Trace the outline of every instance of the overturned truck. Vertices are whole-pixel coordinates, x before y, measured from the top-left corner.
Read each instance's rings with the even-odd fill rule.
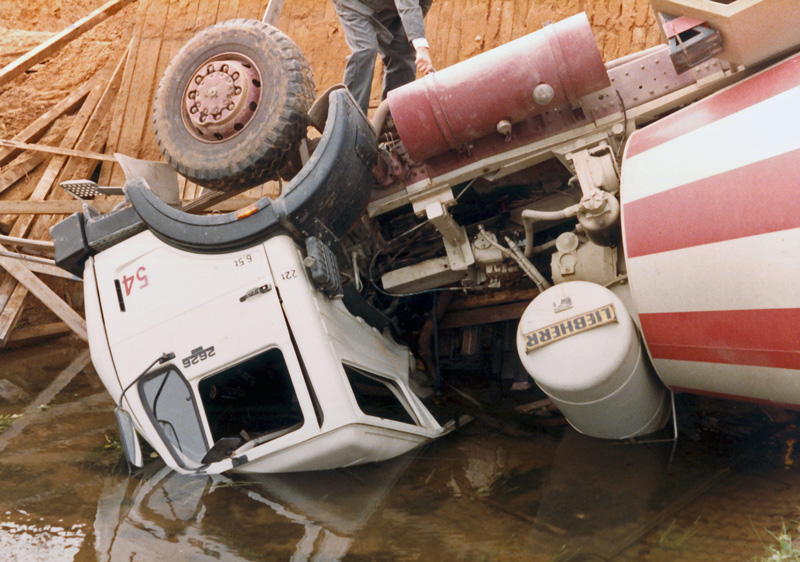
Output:
[[[800,404],[800,300],[800,217],[794,208],[800,174],[800,8],[792,0],[651,0],[666,45],[604,64],[585,15],[580,14],[391,92],[369,122],[344,88],[334,88],[313,103],[309,66],[293,42],[267,23],[239,20],[221,23],[193,38],[172,61],[160,85],[154,112],[156,137],[169,165],[128,162],[124,204],[102,215],[87,209],[52,227],[59,265],[83,277],[92,361],[115,402],[126,455],[134,465],[142,462],[138,438],[143,437],[174,469],[185,473],[294,471],[326,469],[388,459],[452,430],[458,420],[425,397],[466,373],[477,373],[505,387],[535,383],[578,431],[597,438],[623,439],[657,432],[671,419],[673,391],[708,394],[796,409]],[[283,194],[222,215],[194,215],[175,202],[173,169],[210,190],[235,193],[281,177]]]

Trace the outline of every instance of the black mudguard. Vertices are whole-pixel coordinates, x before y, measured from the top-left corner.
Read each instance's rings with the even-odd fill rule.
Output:
[[[300,240],[312,235],[333,246],[353,227],[365,210],[372,190],[377,184],[372,172],[377,160],[377,144],[373,129],[346,90],[335,90],[330,95],[328,116],[321,140],[306,164],[284,189],[284,195],[273,201],[265,198],[258,201],[256,211],[239,219],[236,212],[213,216],[192,215],[173,208],[158,199],[142,180],[128,182],[125,189],[128,199],[149,230],[169,245],[192,252],[215,253],[234,251],[260,242],[277,232],[286,230]]]

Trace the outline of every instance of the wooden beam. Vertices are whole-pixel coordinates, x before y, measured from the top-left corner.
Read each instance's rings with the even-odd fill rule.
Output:
[[[23,248],[40,254],[52,256],[54,253],[54,243],[48,241],[36,240],[0,235],[0,244],[5,244],[9,246]]]
[[[105,4],[77,22],[17,59],[0,70],[0,88],[36,64],[46,59],[65,45],[92,28],[134,1],[135,0],[111,0]]]
[[[130,48],[130,44],[115,67],[98,103],[75,148],[80,151],[99,152],[107,139],[107,129],[104,137],[99,140],[102,126],[111,111],[118,96],[123,74]],[[84,179],[76,176],[76,171],[80,169],[80,160],[72,157],[66,164],[62,173],[62,178],[67,180],[72,179]],[[103,156],[108,158],[94,158],[91,160],[102,160],[116,162],[116,158],[109,154]]]
[[[34,142],[42,137],[53,122],[59,117],[76,109],[98,83],[97,77],[86,82],[66,98],[42,115],[12,139],[16,142]],[[0,150],[0,166],[6,165],[23,151],[18,148]]]
[[[11,140],[4,140],[0,139],[0,146],[2,146],[24,150],[53,154],[64,156],[71,156],[103,161],[117,162],[113,155],[89,152],[85,151],[52,146],[24,143]]]
[[[21,179],[33,171],[46,157],[40,153],[35,153],[30,157],[6,170],[0,177],[0,194],[8,189]]]
[[[498,322],[510,320],[518,320],[530,302],[518,302],[505,305],[499,305],[489,308],[478,308],[470,310],[456,311],[448,311],[442,320],[439,325],[440,329],[450,329]]]
[[[127,53],[125,53],[110,73],[110,77],[74,147],[76,152],[89,153],[87,149],[97,146],[98,138],[101,127],[112,107],[119,87]],[[43,239],[47,237],[51,226],[61,219],[57,217],[49,217],[40,219],[31,232],[30,238]],[[79,168],[80,163],[87,162],[82,158],[69,158],[65,163],[58,177],[55,181],[57,184],[66,179],[74,179],[74,174]],[[51,199],[63,199],[70,200],[72,196],[61,190],[57,190],[52,195]],[[100,74],[105,77],[112,68],[107,66]],[[103,155],[108,157],[116,161],[113,155]],[[90,169],[83,165],[82,169]]]
[[[83,282],[82,279],[54,265],[23,259],[28,269],[35,273],[57,277],[77,282]],[[0,255],[4,255],[8,253],[0,251]],[[11,259],[18,259],[17,257],[11,256]]]
[[[85,320],[76,312],[21,262],[10,258],[0,256],[0,266],[4,269],[62,320],[68,324],[78,337],[88,342],[88,334]]]
[[[0,289],[7,291],[0,294],[0,302],[6,301],[0,315],[0,343],[0,347],[4,347],[22,314],[24,301],[28,293],[27,289],[22,285],[17,283],[16,277],[9,275],[10,283],[4,283]]]
[[[22,328],[15,331],[8,340],[7,346],[22,346],[37,342],[43,339],[59,336],[71,333],[70,327],[63,321]]]
[[[0,344],[5,345],[19,318],[28,288],[23,282],[14,288],[14,293],[0,314]],[[78,112],[61,143],[62,147],[67,148],[74,147],[91,116],[103,92],[97,89],[89,92],[81,108]],[[34,201],[44,201],[51,191],[54,183],[68,157],[59,155],[52,158],[47,168],[30,197]],[[23,215],[16,220],[10,232],[10,236],[25,238],[36,217],[32,215]],[[113,67],[107,66],[94,77],[100,83],[107,82]],[[36,278],[29,270],[25,270],[35,281],[42,284],[49,292],[49,288]],[[40,286],[36,285],[38,291],[42,294],[47,294]],[[20,279],[6,268],[18,281]],[[14,262],[8,258],[1,258],[6,261]],[[56,301],[52,301],[55,307],[59,305]],[[4,294],[0,293],[0,299]],[[85,321],[83,330],[85,333]]]
[[[271,25],[276,26],[285,0],[270,0],[264,15],[262,21]]]
[[[112,115],[106,146],[106,152],[111,153],[117,152],[122,128],[127,122],[127,100],[133,87],[135,75],[134,61],[138,59],[138,53],[142,35],[142,26],[151,2],[140,2],[137,9],[137,17],[132,37],[127,50],[127,60],[123,74],[119,97],[115,102],[115,110]],[[121,174],[120,166],[109,163],[102,163],[98,182],[102,185],[112,185],[112,181]]]
[[[62,148],[68,148],[75,145],[99,98],[100,92],[95,91],[89,94],[83,106],[74,120],[61,143]],[[51,159],[44,173],[30,197],[32,201],[44,201],[52,190],[53,185],[67,158],[66,156],[60,155]],[[18,219],[11,231],[10,235],[23,238],[26,236],[33,220],[32,216],[23,216]]]
[[[16,284],[16,280],[12,276],[8,275],[6,277],[0,285],[0,313],[3,310],[11,295]]]
[[[209,191],[197,198],[190,201],[181,207],[184,212],[197,214],[213,206],[228,200],[241,193],[247,191],[247,189],[236,191],[236,190],[224,192],[216,191]]]

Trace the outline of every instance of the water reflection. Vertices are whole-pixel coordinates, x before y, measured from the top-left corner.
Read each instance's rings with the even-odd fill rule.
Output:
[[[197,561],[222,559],[233,561],[254,560],[253,555],[296,562],[338,561],[347,553],[354,538],[376,511],[399,477],[415,459],[413,454],[389,462],[351,470],[232,478],[222,475],[195,477],[180,475],[165,467],[152,474],[146,470],[136,476],[107,481],[99,501],[95,526],[97,560],[161,560],[174,556]],[[249,552],[256,545],[257,553]]]
[[[642,519],[650,510],[667,473],[672,442],[636,444],[610,443],[584,436],[569,427],[557,449],[550,473],[543,487],[543,497],[536,517],[576,538],[596,534]]]
[[[673,455],[671,443],[627,445],[587,438],[568,428],[542,428],[518,418],[501,421],[486,417],[420,450],[387,463],[329,472],[250,477],[241,476],[189,477],[174,473],[152,458],[143,470],[130,475],[116,446],[113,407],[90,366],[82,367],[84,347],[40,354],[0,352],[1,377],[11,380],[32,398],[22,403],[0,403],[2,414],[22,413],[24,422],[0,436],[0,560],[111,561],[197,560],[343,562],[448,560],[470,562],[641,560],[649,561],[744,560],[765,552],[760,540],[771,541],[765,529],[777,531],[800,514],[798,427],[773,423],[755,407],[682,398],[681,435]]]

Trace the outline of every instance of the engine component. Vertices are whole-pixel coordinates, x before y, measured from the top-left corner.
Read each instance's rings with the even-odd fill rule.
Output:
[[[589,238],[596,244],[603,246],[611,246],[617,244],[620,239],[620,205],[616,197],[605,191],[594,191],[591,195],[585,196],[580,202],[577,218]]]
[[[669,393],[657,377],[643,351],[636,327],[620,297],[602,286],[590,282],[576,281],[556,285],[535,298],[523,313],[517,332],[517,351],[526,370],[543,391],[550,397],[572,426],[580,432],[599,438],[622,439],[650,433],[663,427],[669,417],[670,409]],[[628,285],[622,285],[620,290],[627,290]]]
[[[600,246],[590,242],[581,243],[579,238],[573,231],[560,234],[556,241],[556,250],[551,257],[551,271],[554,284],[570,281],[588,281],[605,286],[619,278],[618,266],[621,259],[620,249],[606,246]]]
[[[611,84],[586,15],[581,13],[509,43],[394,90],[388,94],[390,111],[399,135],[412,159],[420,162],[450,149],[461,151],[467,149],[469,142],[497,131],[497,124],[504,120],[513,125],[560,105],[568,105],[574,109],[580,108],[580,98]]]
[[[312,236],[306,238],[305,243],[307,255],[303,263],[309,270],[311,276],[314,281],[329,298],[342,298],[343,292],[341,276],[336,258],[331,249],[317,237]]]

